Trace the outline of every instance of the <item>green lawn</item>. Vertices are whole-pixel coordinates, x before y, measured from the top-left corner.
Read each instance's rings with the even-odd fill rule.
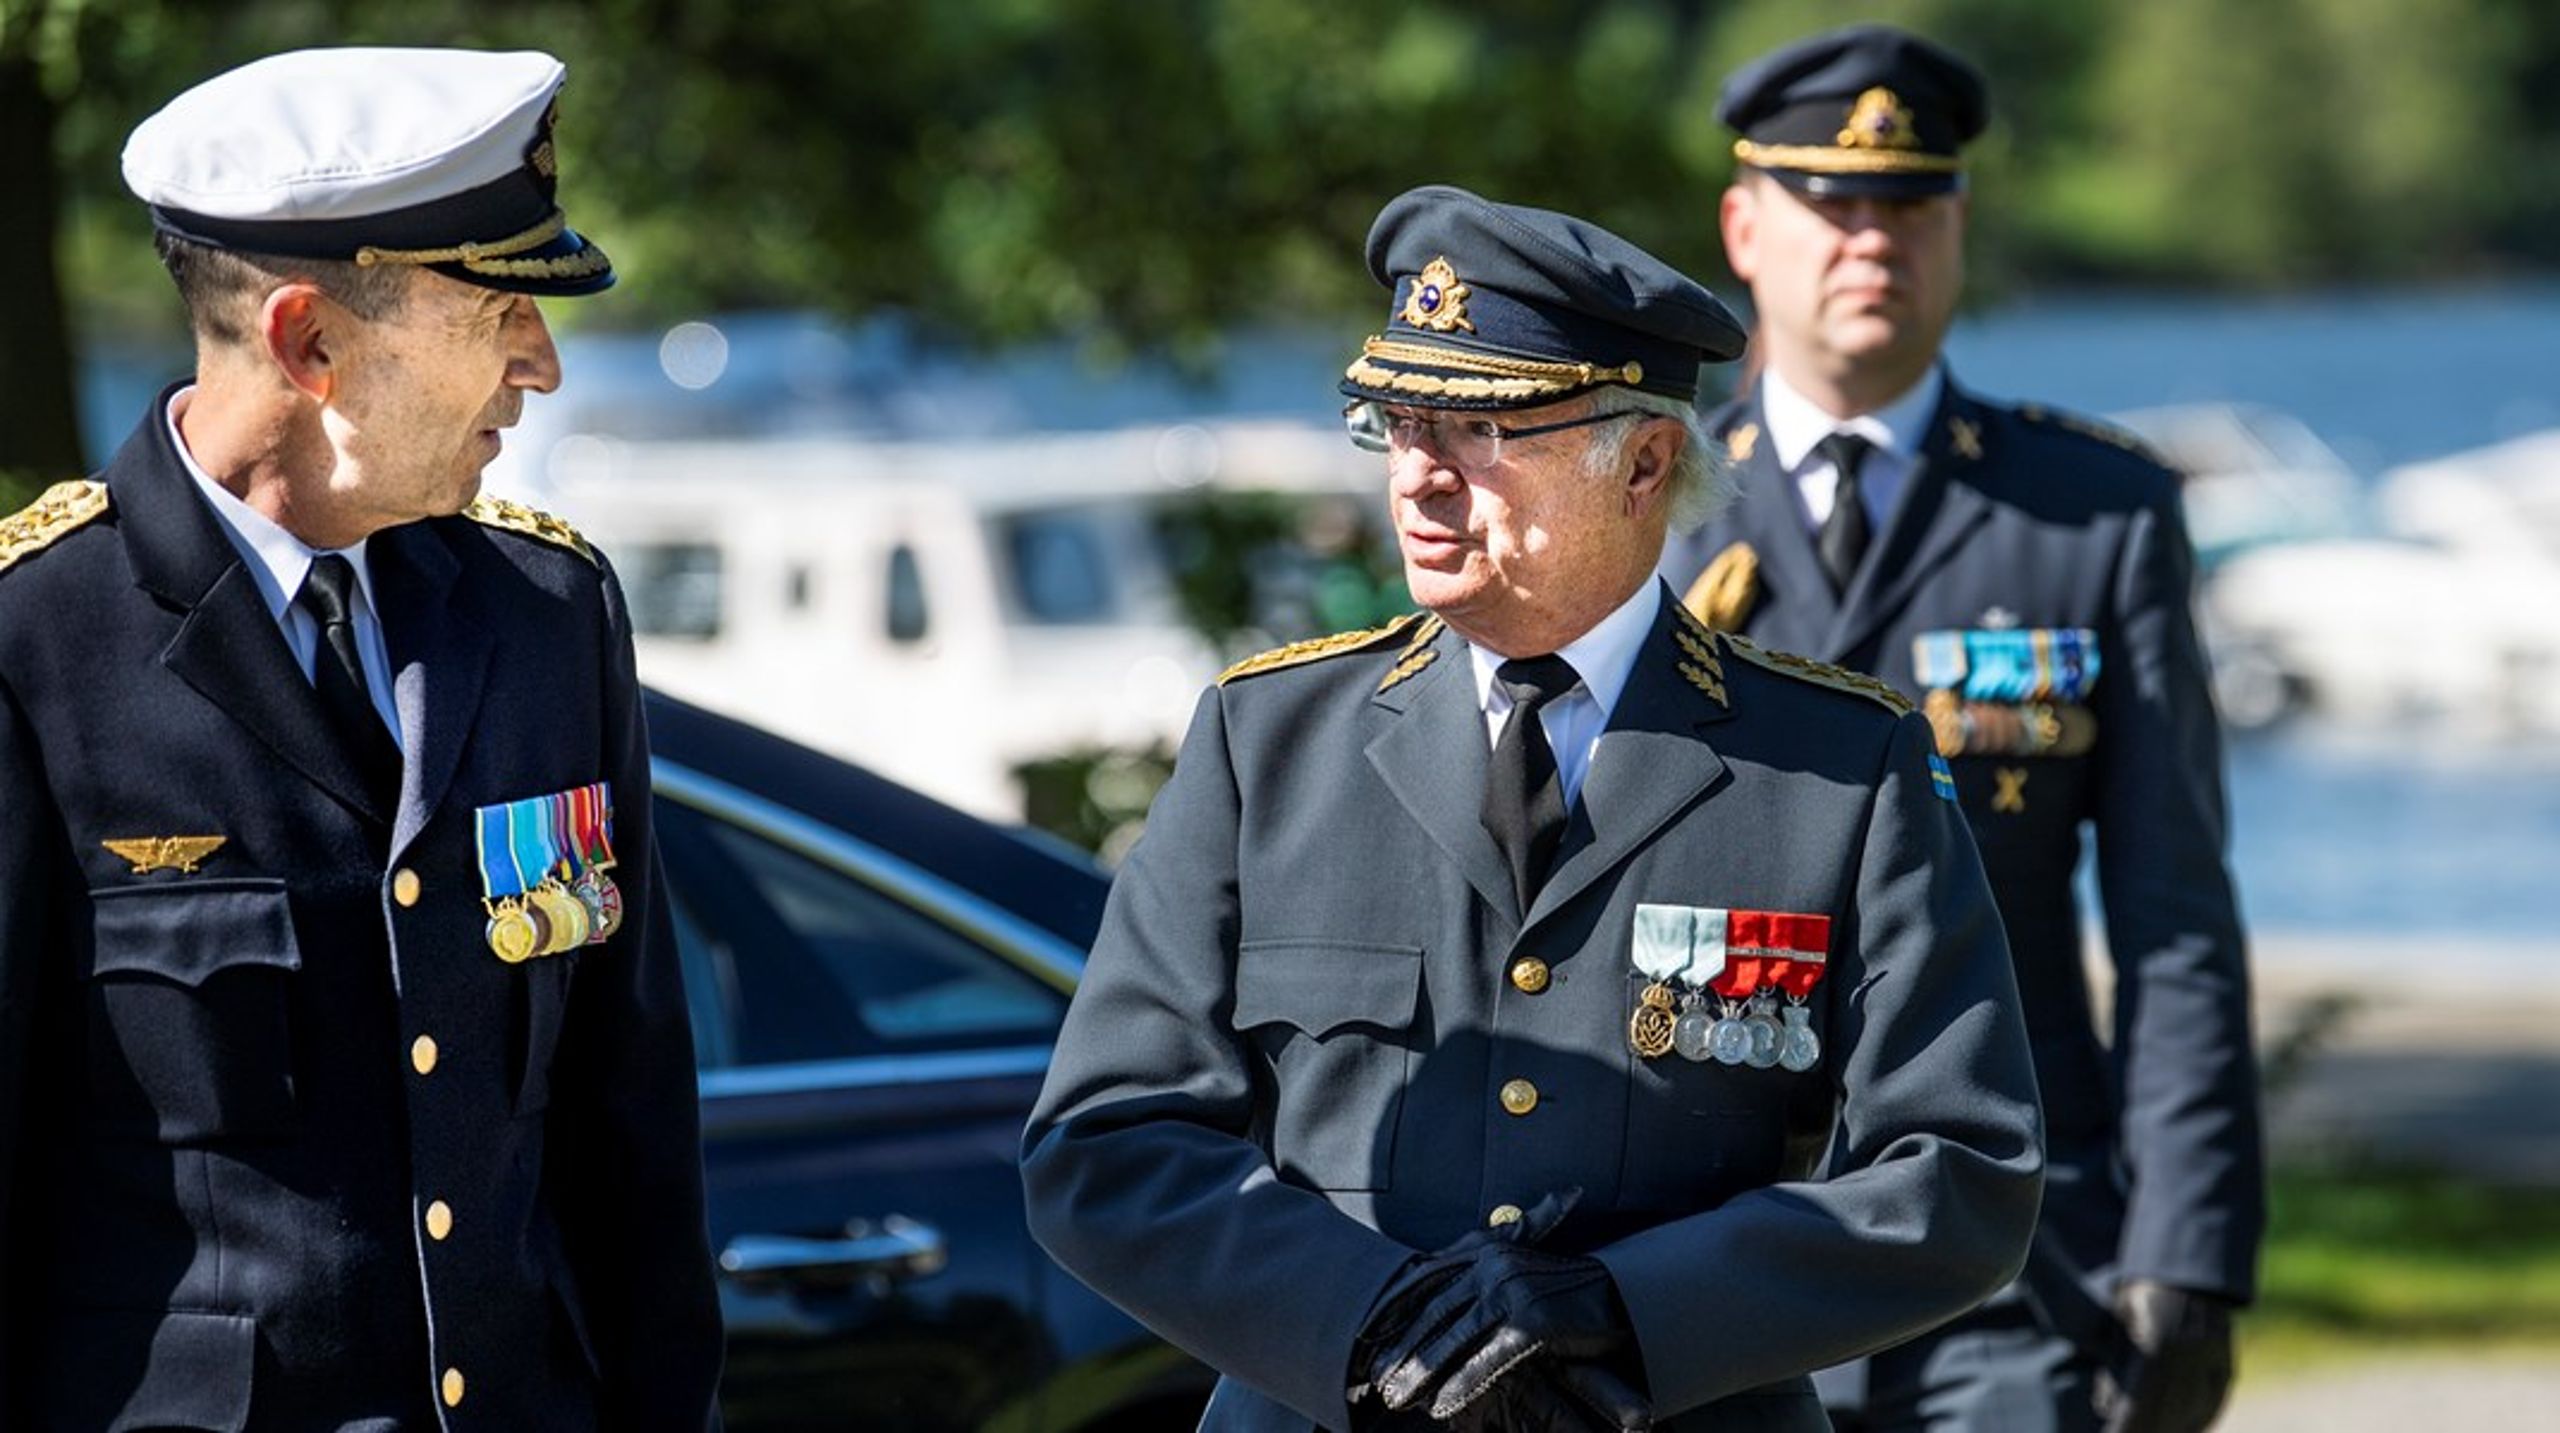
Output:
[[[2242,1321],[2243,1357],[2251,1373],[2369,1355],[2454,1352],[2547,1356],[2560,1352],[2560,1191],[2485,1186],[2432,1172],[2344,1166],[2281,1169],[2274,1178],[2260,1301]]]

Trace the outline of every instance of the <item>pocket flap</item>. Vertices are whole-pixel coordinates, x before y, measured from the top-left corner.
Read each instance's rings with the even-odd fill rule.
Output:
[[[1398,1032],[1411,1026],[1417,1005],[1423,952],[1420,947],[1340,941],[1265,940],[1245,943],[1240,949],[1233,1027],[1240,1030],[1271,1023],[1286,1024],[1316,1038],[1355,1022]]]
[[[118,888],[94,893],[95,974],[142,972],[194,986],[223,968],[253,965],[299,970],[301,963],[284,882],[271,879],[238,879],[163,886]]]

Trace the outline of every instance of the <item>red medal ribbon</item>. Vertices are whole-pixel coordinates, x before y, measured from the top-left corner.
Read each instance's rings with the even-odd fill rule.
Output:
[[[1736,910],[1730,913],[1728,971],[1749,965],[1753,983],[1742,994],[1754,993],[1763,984],[1774,985],[1797,1000],[1807,998],[1826,973],[1831,919],[1825,915]]]

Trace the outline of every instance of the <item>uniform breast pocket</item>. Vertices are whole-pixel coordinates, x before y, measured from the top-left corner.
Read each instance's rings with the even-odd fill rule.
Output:
[[[1621,1152],[1620,1202],[1626,1209],[1686,1213],[1714,1207],[1738,1192],[1777,1181],[1788,1174],[1791,1141],[1803,1134],[1797,1123],[1828,1090],[1824,1073],[1799,1073],[1776,1066],[1689,1059],[1674,1051],[1647,1060],[1629,1052],[1626,1130]],[[1627,999],[1631,1011],[1649,977],[1630,972]]]
[[[1270,1065],[1276,1088],[1270,1122],[1272,1157],[1279,1172],[1294,1183],[1322,1190],[1378,1190],[1388,1188],[1396,1131],[1411,1066],[1423,951],[1417,947],[1344,942],[1265,940],[1245,943],[1240,949],[1233,1026],[1252,1039]]]
[[[177,1143],[287,1135],[297,1128],[289,1007],[301,958],[282,881],[241,879],[94,892],[94,958],[89,981],[89,1065],[101,1123]]]

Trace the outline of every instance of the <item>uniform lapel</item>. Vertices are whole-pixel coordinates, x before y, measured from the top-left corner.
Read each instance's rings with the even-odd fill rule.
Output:
[[[1953,556],[1966,536],[1990,515],[1990,503],[1975,480],[1974,468],[1983,458],[1987,428],[1979,408],[1948,379],[1937,413],[1932,417],[1920,461],[1880,543],[1870,551],[1816,655],[1827,661],[1847,663],[1910,599],[1924,579]]]
[[[392,847],[394,859],[439,807],[477,717],[499,625],[483,612],[478,587],[455,582],[462,566],[437,523],[421,522],[384,532],[373,543],[372,559],[406,760]]]
[[[392,821],[335,732],[236,548],[178,459],[165,417],[166,391],[104,473],[138,585],[185,612],[177,631],[160,657],[165,666],[302,775],[355,812],[387,827]]]
[[[1444,628],[1434,640],[1435,659],[1419,673],[1378,693],[1376,704],[1398,714],[1366,747],[1367,757],[1398,801],[1463,874],[1479,895],[1497,910],[1516,916],[1517,900],[1509,867],[1480,818],[1490,752],[1487,729],[1464,638]]]
[[[1681,648],[1677,596],[1665,590],[1661,607],[1586,774],[1556,866],[1538,894],[1523,929],[1562,907],[1658,832],[1713,784],[1725,765],[1702,736],[1706,729],[1730,716],[1730,708],[1682,672],[1684,666],[1717,683],[1717,674],[1702,667]]]
[[[1805,642],[1834,625],[1839,602],[1824,571],[1794,482],[1781,467],[1766,429],[1756,390],[1743,420],[1728,432],[1728,442],[1736,451],[1738,492],[1731,520],[1741,539],[1750,543],[1760,559],[1760,593],[1750,627],[1776,646]]]

